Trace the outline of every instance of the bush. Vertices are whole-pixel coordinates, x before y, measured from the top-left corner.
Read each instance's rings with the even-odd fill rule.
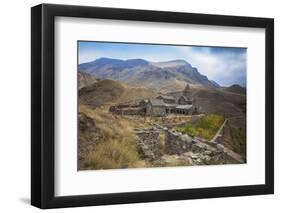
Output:
[[[197,121],[194,123],[189,123],[182,127],[176,127],[176,130],[180,132],[188,134],[193,137],[196,136],[198,136],[204,138],[208,140],[212,139],[212,138],[216,133],[222,124],[224,120],[224,119],[222,116],[218,115],[210,114],[212,115],[207,115],[201,118]]]

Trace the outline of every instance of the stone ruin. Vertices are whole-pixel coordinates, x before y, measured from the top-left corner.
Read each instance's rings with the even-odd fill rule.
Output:
[[[165,143],[166,153],[171,154],[183,155],[187,158],[191,158],[194,165],[200,165],[221,164],[230,163],[225,161],[228,159],[226,158],[226,154],[224,150],[224,146],[221,144],[216,144],[216,147],[211,146],[207,144],[195,140],[188,135],[175,132],[168,130],[166,133],[166,139]]]
[[[164,133],[166,134],[165,141],[165,150],[167,154],[175,154],[180,155],[191,150],[192,142],[192,138],[186,134],[184,135],[183,135],[180,133],[169,131],[168,130]]]
[[[159,133],[158,131],[150,130],[143,130],[141,131],[136,131],[136,142],[139,154],[141,159],[148,159],[151,161],[155,160],[160,157],[161,153],[160,150],[159,137]]]
[[[151,128],[152,129],[139,130],[135,131],[136,137],[136,141],[138,149],[141,159],[148,160],[157,163],[164,164],[163,162],[167,156],[173,156],[177,159],[180,159],[190,163],[192,165],[208,165],[227,164],[244,163],[237,154],[226,148],[222,144],[205,142],[200,141],[195,138],[191,138],[189,135],[171,131],[165,128],[162,130]],[[161,131],[164,131],[165,135],[165,148],[164,152],[160,150],[159,137]]]

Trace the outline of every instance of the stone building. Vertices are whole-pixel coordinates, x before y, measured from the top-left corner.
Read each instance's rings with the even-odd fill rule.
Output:
[[[146,115],[153,116],[164,116],[171,113],[180,114],[190,114],[192,109],[192,101],[186,97],[182,96],[178,99],[178,102],[174,97],[166,96],[158,96],[157,98],[148,100],[146,104]]]
[[[157,97],[156,98],[156,99],[160,100],[164,100],[162,101],[167,104],[172,104],[176,103],[176,101],[174,97],[173,96],[161,95]]]
[[[150,99],[146,105],[146,115],[153,116],[165,116],[166,114],[166,106],[163,100],[159,99],[151,99],[151,101]]]
[[[189,85],[187,85],[181,96],[161,95],[157,96],[159,97],[143,100],[142,100],[137,104],[124,104],[110,107],[110,111],[116,113],[116,114],[129,115],[137,115],[158,116],[165,116],[168,114],[191,114],[193,110],[193,99],[189,98],[192,96],[187,96],[185,95],[190,94],[190,89]]]
[[[192,105],[193,104],[193,100],[190,98],[186,97],[182,95],[182,97],[181,95],[179,99],[178,100],[178,104],[183,105]]]
[[[187,84],[183,91],[183,95],[186,97],[191,97],[192,96],[192,92],[191,88],[189,84]]]

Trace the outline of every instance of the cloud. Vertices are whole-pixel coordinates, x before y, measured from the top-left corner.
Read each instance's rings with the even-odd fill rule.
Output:
[[[245,48],[232,48],[210,47],[176,47],[185,57],[184,59],[188,61],[191,65],[197,68],[199,72],[205,75],[210,79],[215,81],[224,86],[228,86],[234,84],[246,85],[246,50]]]

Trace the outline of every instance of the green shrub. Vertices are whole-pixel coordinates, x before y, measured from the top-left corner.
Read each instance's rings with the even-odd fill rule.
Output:
[[[216,133],[222,124],[224,120],[223,116],[211,114],[203,117],[194,123],[189,123],[182,127],[176,127],[176,130],[180,132],[188,134],[193,137],[197,136],[200,137],[204,138],[208,140],[212,139],[212,138]]]

